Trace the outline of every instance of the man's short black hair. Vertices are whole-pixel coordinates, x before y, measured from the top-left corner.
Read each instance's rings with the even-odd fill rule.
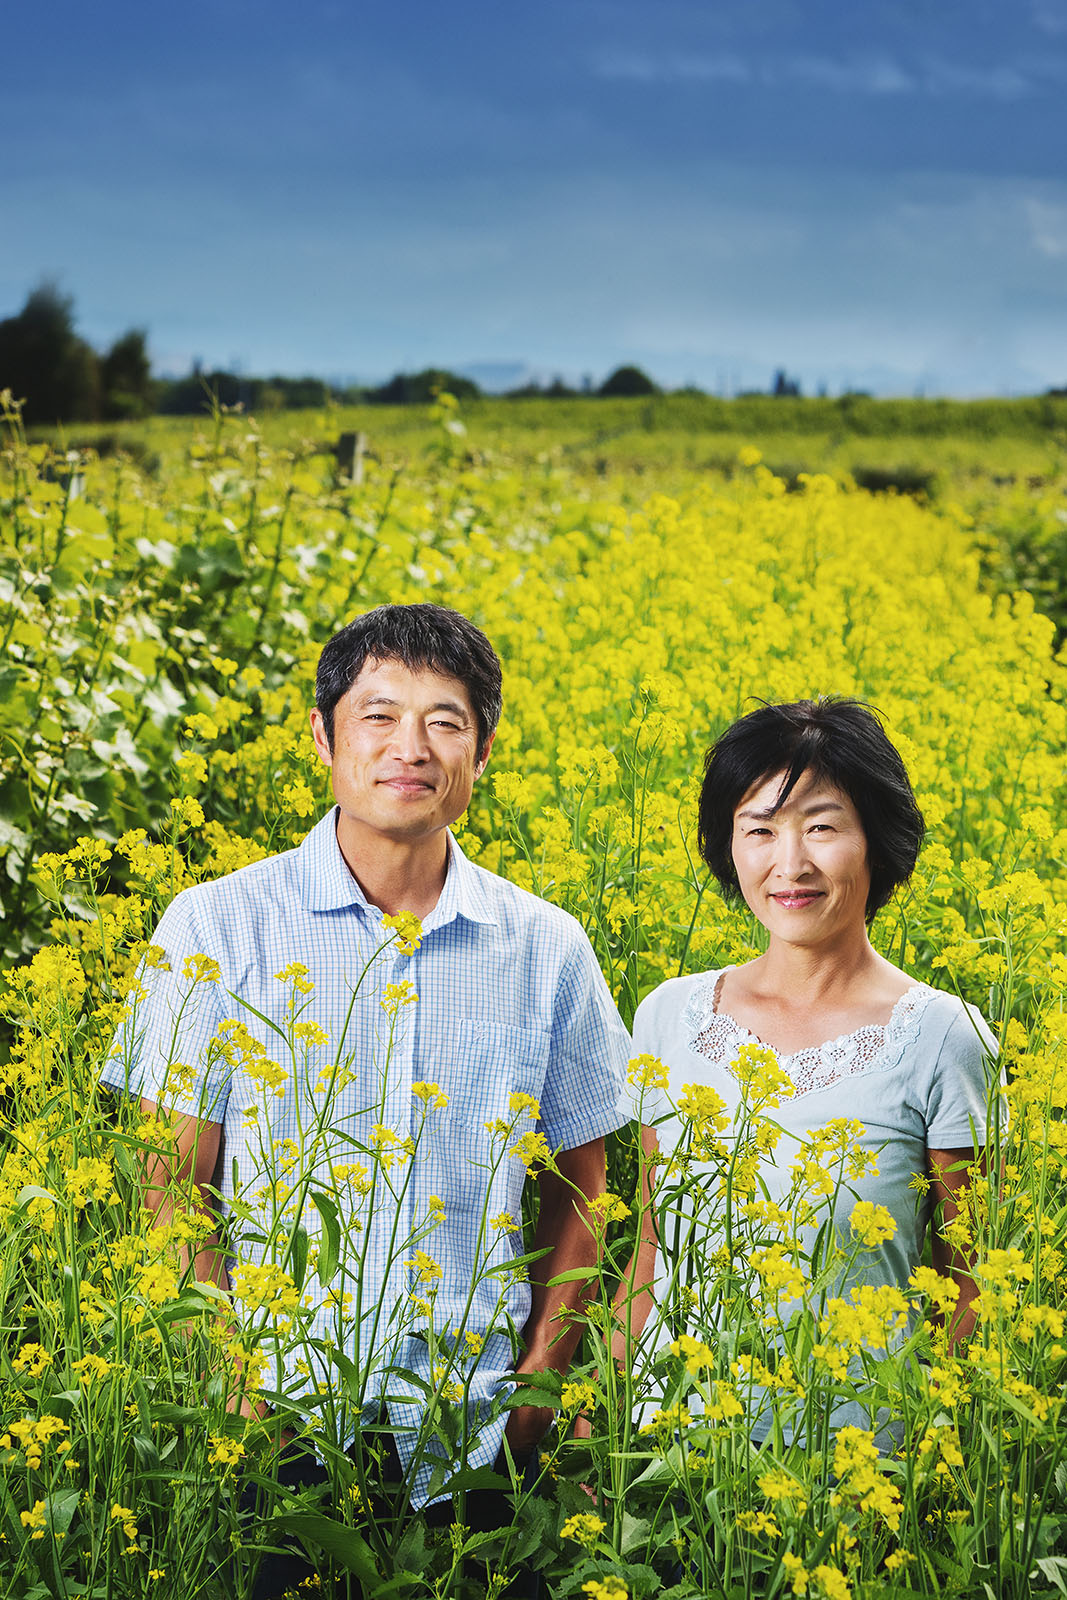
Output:
[[[333,748],[335,706],[355,681],[368,660],[398,662],[413,672],[427,670],[456,679],[466,687],[477,724],[479,758],[483,758],[502,711],[502,677],[500,661],[486,636],[464,616],[453,610],[429,603],[402,605],[382,605],[353,619],[326,644],[319,659],[316,680],[316,699],[329,747]]]
[[[866,910],[868,923],[912,873],[926,828],[903,762],[871,708],[849,698],[829,697],[761,707],[735,722],[708,751],[699,805],[699,847],[727,899],[739,899],[741,892],[732,857],[731,845],[736,808],[755,785],[780,773],[785,775],[774,809],[780,809],[805,771],[833,786],[855,804],[866,837],[871,881]]]

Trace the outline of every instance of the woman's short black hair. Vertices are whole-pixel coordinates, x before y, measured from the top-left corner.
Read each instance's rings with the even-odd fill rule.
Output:
[[[863,703],[849,698],[826,697],[792,703],[763,706],[736,721],[708,751],[699,805],[699,846],[703,857],[729,900],[741,895],[731,851],[735,810],[755,785],[780,773],[785,775],[774,809],[780,809],[805,771],[828,783],[853,801],[866,837],[871,880],[866,911],[868,923],[913,871],[926,828],[902,760],[873,711]]]
[[[369,661],[397,661],[414,673],[427,670],[456,679],[466,687],[477,724],[479,758],[484,757],[487,744],[498,723],[502,707],[502,675],[500,661],[485,634],[457,611],[428,603],[404,605],[382,605],[355,618],[330,639],[321,652],[316,675],[316,702],[331,751],[333,746],[335,707]]]

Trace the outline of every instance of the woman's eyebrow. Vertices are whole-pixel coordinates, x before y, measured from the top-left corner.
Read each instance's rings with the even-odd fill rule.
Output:
[[[821,812],[834,811],[842,812],[844,808],[839,802],[828,800],[814,802],[800,809],[800,815],[807,817]],[[771,808],[763,810],[749,809],[740,809],[736,814],[738,819],[751,819],[763,821],[768,820],[779,814],[781,808]]]

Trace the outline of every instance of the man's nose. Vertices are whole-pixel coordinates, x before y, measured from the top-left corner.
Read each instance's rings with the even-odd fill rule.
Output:
[[[425,730],[420,717],[400,717],[395,726],[390,750],[397,758],[409,763],[423,762],[429,758],[429,748]]]

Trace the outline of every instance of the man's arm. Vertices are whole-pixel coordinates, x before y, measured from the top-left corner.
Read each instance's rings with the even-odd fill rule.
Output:
[[[944,1230],[961,1212],[956,1192],[970,1183],[974,1171],[985,1171],[984,1153],[968,1147],[942,1150],[928,1150],[935,1229],[931,1243],[931,1259],[935,1270],[956,1283],[960,1293],[956,1307],[949,1320],[948,1345],[950,1352],[961,1342],[969,1338],[976,1323],[975,1300],[979,1289],[973,1275],[974,1251],[962,1251],[954,1247],[945,1236]]]
[[[222,1146],[222,1124],[182,1114],[174,1114],[171,1146],[146,1161],[142,1179],[142,1195],[146,1208],[152,1212],[157,1227],[165,1226],[173,1219],[175,1210],[175,1186],[186,1190],[194,1207],[213,1224],[210,1232],[201,1239],[193,1256],[188,1245],[181,1245],[180,1263],[183,1270],[192,1262],[194,1275],[198,1281],[229,1289],[230,1284],[225,1257],[215,1224],[215,1211],[207,1192]],[[264,1417],[268,1409],[261,1401],[253,1402],[241,1388],[239,1401],[236,1393],[226,1409],[237,1409],[242,1415]],[[140,1103],[143,1116],[152,1117],[159,1115],[155,1102],[142,1098]]]
[[[154,1226],[161,1227],[171,1224],[175,1210],[175,1186],[187,1189],[194,1208],[214,1223],[214,1211],[206,1191],[215,1170],[221,1146],[222,1126],[218,1123],[182,1114],[173,1114],[173,1136],[168,1149],[161,1149],[146,1159],[142,1177],[142,1198],[147,1209],[154,1214]],[[228,1288],[229,1282],[217,1229],[213,1226],[210,1234],[201,1240],[192,1259],[194,1275],[200,1281]],[[141,1112],[147,1119],[159,1116],[159,1107],[151,1100],[141,1099]],[[183,1271],[190,1263],[190,1247],[182,1245],[181,1264]]]
[[[581,1321],[566,1314],[579,1308],[589,1293],[588,1282],[572,1281],[549,1287],[550,1280],[561,1273],[597,1265],[599,1254],[599,1236],[586,1212],[586,1203],[606,1192],[605,1145],[602,1137],[557,1154],[557,1172],[544,1172],[539,1180],[540,1210],[532,1248],[550,1251],[533,1265],[531,1273],[532,1308],[523,1332],[524,1354],[515,1368],[518,1375],[548,1370],[566,1373],[581,1335]],[[526,1455],[536,1447],[552,1419],[552,1407],[523,1406],[510,1413],[505,1437],[514,1456]]]

